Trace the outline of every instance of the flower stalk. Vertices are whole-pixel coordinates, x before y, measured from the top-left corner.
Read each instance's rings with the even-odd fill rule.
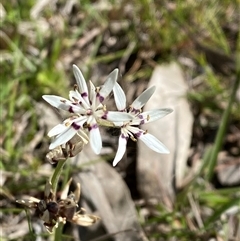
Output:
[[[56,193],[57,191],[58,184],[59,180],[63,167],[65,164],[67,160],[67,159],[63,160],[58,161],[57,165],[53,173],[51,180],[52,185],[53,193]]]

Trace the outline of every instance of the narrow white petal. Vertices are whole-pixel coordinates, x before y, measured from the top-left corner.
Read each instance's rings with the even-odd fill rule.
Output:
[[[79,117],[74,119],[73,117],[72,119],[70,118],[66,119],[63,123],[59,124],[54,127],[49,131],[48,136],[51,137],[58,135],[66,131],[70,126],[75,124],[78,128],[76,130],[80,129],[87,120],[88,118],[85,116],[81,116]]]
[[[84,77],[82,74],[82,73],[79,68],[75,65],[73,65],[73,71],[77,84],[79,88],[79,92],[82,94],[86,94],[88,97],[88,90],[85,78]]]
[[[139,136],[139,139],[143,141],[149,148],[159,153],[169,154],[169,150],[165,147],[163,143],[162,143],[154,136],[148,133],[144,134],[143,134]]]
[[[51,137],[55,136],[65,131],[68,127],[66,125],[62,124],[59,124],[57,125],[51,129],[48,133],[48,136]]]
[[[160,119],[169,114],[174,110],[167,108],[163,108],[165,109],[157,109],[144,112],[138,115],[138,118],[142,119],[145,122],[141,124],[147,123]]]
[[[75,119],[74,120],[73,122],[79,126],[82,127],[84,123],[88,120],[88,117],[86,116],[81,116]]]
[[[93,126],[89,133],[89,137],[92,150],[97,154],[100,154],[100,152],[102,148],[102,141],[99,129],[97,125],[94,125],[94,128]]]
[[[76,134],[77,130],[71,127],[68,127],[67,129],[56,137],[50,145],[49,148],[51,150],[57,147],[58,146],[59,146],[66,143],[67,142]]]
[[[106,82],[104,84],[100,90],[99,93],[99,97],[100,97],[99,101],[102,102],[103,102],[103,101],[110,93],[112,91],[118,77],[118,69],[116,69],[112,71],[107,78]]]
[[[120,85],[116,82],[113,89],[114,97],[117,108],[117,109],[121,111],[125,109],[126,107],[126,96],[123,90]]]
[[[137,110],[141,109],[143,107],[153,94],[156,88],[157,87],[153,86],[147,89],[139,96],[135,99],[131,106],[132,107]]]
[[[117,122],[121,122],[128,121],[132,120],[134,116],[131,114],[124,112],[112,111],[108,111],[103,117],[103,118],[109,120],[107,121]]]
[[[120,135],[118,143],[118,149],[115,157],[113,161],[113,166],[116,166],[118,163],[122,158],[126,150],[127,141],[126,137],[125,137],[122,135]]]
[[[116,121],[114,122],[110,122],[113,123],[113,127],[122,127],[123,126],[125,122],[120,122]]]
[[[56,107],[56,108],[68,111],[72,104],[72,102],[62,97],[53,95],[43,95],[42,98],[47,102],[54,107]]]
[[[96,88],[92,82],[90,81],[89,80],[90,84],[90,95],[89,99],[91,100],[91,104],[93,109],[96,109],[97,105],[96,107]]]
[[[128,125],[127,124],[126,129],[134,134],[134,135],[139,136],[141,133],[141,135],[146,131],[144,131],[138,127],[130,125]]]
[[[91,82],[93,81],[89,81],[90,89],[89,99],[90,97],[91,101],[93,97],[96,96],[96,88],[94,84]]]

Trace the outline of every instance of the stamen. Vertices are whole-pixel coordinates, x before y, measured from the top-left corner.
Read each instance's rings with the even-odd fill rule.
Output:
[[[107,110],[101,118],[105,120],[107,119],[107,115],[108,113]]]
[[[74,84],[74,91],[78,90],[78,85],[76,84]]]
[[[70,113],[74,113],[73,108],[71,105],[68,110]]]
[[[78,130],[82,127],[81,126],[77,124],[74,122],[73,122],[71,126],[76,130]]]
[[[84,98],[88,96],[89,95],[85,92],[84,92],[80,94],[82,95],[81,96]]]
[[[72,97],[75,102],[76,102],[80,101],[76,98],[74,97]]]
[[[96,94],[97,98],[99,98],[99,102],[102,103],[103,102],[105,98],[98,93],[97,92],[97,96]]]
[[[90,131],[94,129],[97,129],[98,127],[98,125],[96,124],[93,125],[88,127],[89,132]]]

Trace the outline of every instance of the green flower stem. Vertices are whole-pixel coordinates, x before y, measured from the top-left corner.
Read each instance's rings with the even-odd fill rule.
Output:
[[[231,114],[231,109],[232,105],[234,102],[236,94],[240,81],[240,73],[238,70],[235,82],[233,86],[231,95],[229,100],[228,105],[223,114],[219,129],[218,130],[216,138],[214,144],[210,159],[210,162],[208,167],[207,180],[211,180],[214,174],[214,170],[217,163],[217,160],[218,154],[222,146],[223,141],[225,133],[226,133],[227,126],[230,114]]]
[[[58,161],[57,167],[55,169],[51,179],[53,193],[56,195],[58,184],[61,172],[62,172],[63,167],[67,160],[66,158],[66,160],[62,160]],[[54,237],[54,241],[61,241],[62,239],[62,235],[63,223],[60,222],[55,230]]]
[[[61,241],[62,239],[62,232],[64,224],[61,222],[57,225],[59,226],[55,229],[54,241]]]
[[[60,175],[62,171],[62,169],[64,165],[67,160],[66,158],[66,160],[62,160],[58,161],[57,167],[56,167],[52,176],[51,181],[52,185],[53,193],[56,194],[58,183]]]

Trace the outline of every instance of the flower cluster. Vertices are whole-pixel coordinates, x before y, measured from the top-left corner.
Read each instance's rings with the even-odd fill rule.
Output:
[[[68,195],[70,185],[72,180],[70,179],[62,192],[59,200],[56,200],[56,197],[52,190],[52,186],[51,182],[47,182],[46,187],[45,185],[44,199],[40,200],[34,197],[30,197],[26,199],[18,200],[15,202],[22,204],[31,209],[35,209],[40,219],[44,221],[44,225],[49,232],[51,233],[54,227],[58,227],[59,222],[66,223],[66,221],[83,226],[89,226],[95,223],[100,218],[96,216],[82,213],[84,210],[80,208],[80,211],[76,211],[78,206],[78,202],[80,197],[80,185],[78,182],[75,192]]]
[[[67,184],[63,191],[59,200],[56,199],[57,186],[62,168],[68,157],[72,157],[81,152],[85,145],[90,143],[92,150],[97,154],[101,153],[102,145],[102,140],[99,128],[101,126],[117,128],[120,130],[119,143],[117,152],[113,162],[113,167],[121,160],[126,150],[127,142],[129,138],[135,141],[139,139],[145,143],[148,147],[157,152],[162,153],[169,153],[168,149],[155,137],[139,127],[142,125],[157,120],[172,112],[172,109],[158,109],[142,112],[142,108],[154,93],[156,87],[151,87],[146,90],[128,106],[126,104],[126,97],[123,90],[117,82],[118,76],[118,70],[116,69],[109,74],[106,81],[103,86],[97,87],[90,81],[88,86],[81,72],[77,66],[73,64],[73,72],[77,82],[73,90],[69,91],[69,99],[53,95],[44,95],[42,98],[55,108],[68,112],[67,119],[54,127],[49,131],[48,136],[53,138],[49,148],[50,150],[46,157],[51,164],[57,163],[57,165],[51,178],[47,183],[45,187],[44,198],[41,200],[33,197],[17,200],[17,202],[35,210],[49,232],[52,232],[54,227],[57,227],[59,223],[68,221],[79,225],[86,226],[94,224],[100,218],[96,216],[82,213],[84,210],[77,211],[78,203],[80,195],[80,184],[78,184],[75,192],[68,194],[71,179]],[[117,110],[113,111],[107,110],[106,101],[111,92],[113,92]]]
[[[126,150],[127,139],[128,141],[129,137],[135,141],[139,139],[145,143],[149,148],[159,153],[165,153],[165,154],[169,153],[168,149],[155,137],[146,131],[139,128],[139,126],[159,119],[163,117],[172,112],[172,109],[166,108],[159,109],[155,109],[150,111],[142,112],[142,108],[150,98],[153,94],[156,88],[154,86],[149,88],[143,92],[140,96],[135,99],[131,105],[127,109],[126,104],[126,97],[123,90],[117,82],[113,89],[115,101],[117,106],[117,109],[122,112],[125,112],[131,115],[132,117],[130,121],[114,123],[115,125],[120,127],[121,131],[119,138],[118,149],[115,157],[113,163],[114,167],[122,158]]]
[[[58,148],[58,152],[65,150],[61,153],[60,158],[66,158],[65,152],[69,156],[73,156],[82,150],[85,144],[90,143],[92,149],[96,154],[100,153],[102,146],[102,141],[100,133],[99,126],[103,126],[119,128],[121,133],[119,139],[119,144],[117,152],[113,162],[114,166],[121,160],[125,152],[127,141],[129,137],[134,141],[139,139],[145,143],[148,147],[157,152],[162,153],[169,153],[168,149],[154,136],[139,128],[140,125],[159,119],[172,112],[172,109],[158,109],[142,112],[142,108],[154,93],[156,87],[151,87],[146,90],[128,107],[126,105],[126,97],[123,90],[117,82],[118,76],[118,70],[116,69],[110,73],[104,85],[100,87],[95,87],[93,83],[89,80],[89,88],[79,68],[73,64],[73,72],[78,84],[69,93],[69,99],[53,95],[44,95],[42,98],[55,108],[69,112],[69,117],[61,123],[51,129],[48,135],[53,138],[49,148],[51,151],[48,155],[48,159],[53,162],[59,160],[54,154]],[[115,102],[117,107],[117,111],[109,111],[105,103],[107,98],[113,90]]]

